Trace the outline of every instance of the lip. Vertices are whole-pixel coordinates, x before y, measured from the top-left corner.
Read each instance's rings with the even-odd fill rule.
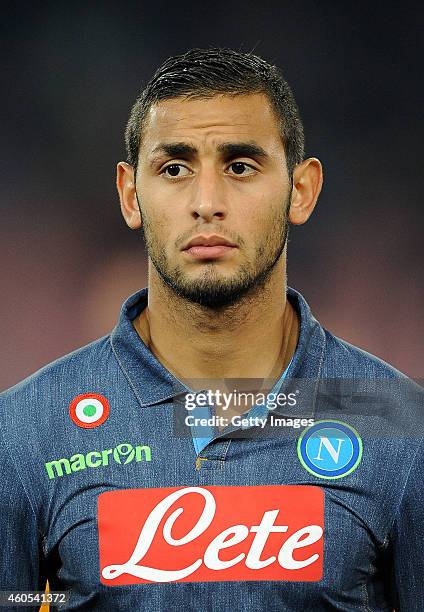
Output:
[[[236,248],[237,246],[225,238],[218,235],[212,235],[208,236],[200,235],[191,239],[181,250],[188,250],[193,247],[213,247],[222,246]]]
[[[220,258],[229,253],[235,250],[236,248],[228,245],[218,244],[220,245],[208,246],[202,245],[192,246],[183,252],[198,260],[210,260]]]

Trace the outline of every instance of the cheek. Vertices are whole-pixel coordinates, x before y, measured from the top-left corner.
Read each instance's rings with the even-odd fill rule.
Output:
[[[158,202],[151,203],[147,198],[144,198],[141,206],[144,220],[147,226],[151,236],[151,239],[162,242],[164,238],[172,232],[173,223],[169,214],[170,212],[167,207],[158,205]]]
[[[249,222],[253,233],[263,232],[265,229],[268,231],[274,228],[284,217],[284,212],[286,204],[283,194],[276,192],[272,194],[263,194],[259,200],[255,204]]]
[[[143,214],[151,225],[155,227],[163,226],[167,218],[172,212],[172,202],[167,194],[163,193],[163,189],[155,183],[157,181],[152,181],[151,177],[147,177],[141,173],[139,179],[140,186],[138,190],[141,210]]]

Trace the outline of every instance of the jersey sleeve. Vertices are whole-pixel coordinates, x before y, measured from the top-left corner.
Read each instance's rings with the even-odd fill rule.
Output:
[[[412,464],[397,514],[396,515],[391,534],[391,542],[393,553],[393,576],[394,602],[396,612],[416,612],[424,610],[424,450],[422,442]]]
[[[13,461],[4,442],[5,431],[1,431],[0,436],[0,579],[0,591],[45,591],[46,579],[43,566],[42,543],[42,538],[38,528],[36,516]],[[18,607],[12,605],[0,609],[9,610],[22,610],[22,607]],[[25,610],[38,610],[40,606],[33,607],[25,606]]]

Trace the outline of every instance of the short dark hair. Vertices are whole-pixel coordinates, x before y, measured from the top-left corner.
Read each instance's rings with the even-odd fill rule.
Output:
[[[267,96],[280,124],[280,130],[286,154],[288,172],[291,177],[295,165],[303,161],[304,151],[304,136],[303,127],[298,108],[291,89],[276,66],[251,53],[244,53],[225,48],[212,48],[208,49],[193,49],[183,54],[168,58],[154,74],[133,105],[125,131],[125,140],[128,163],[137,169],[139,151],[145,119],[151,106],[162,100],[182,97],[202,99],[221,94],[235,95],[261,93]]]

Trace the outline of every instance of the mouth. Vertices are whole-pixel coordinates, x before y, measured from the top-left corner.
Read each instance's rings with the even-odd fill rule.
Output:
[[[225,238],[217,235],[210,236],[198,236],[192,239],[183,247],[182,251],[194,258],[199,260],[210,259],[216,259],[224,256],[236,250],[239,247]]]
[[[235,250],[235,247],[223,245],[207,246],[194,246],[187,249],[183,251],[188,254],[197,259],[213,259],[221,257],[225,255],[230,252]]]

